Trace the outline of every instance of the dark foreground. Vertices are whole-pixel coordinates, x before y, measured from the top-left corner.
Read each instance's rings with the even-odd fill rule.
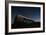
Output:
[[[40,22],[34,22],[29,24],[27,23],[18,23],[17,25],[13,24],[11,26],[12,29],[21,28],[39,28],[40,26]]]

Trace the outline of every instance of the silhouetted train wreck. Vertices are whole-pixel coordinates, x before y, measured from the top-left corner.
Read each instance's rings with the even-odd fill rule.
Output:
[[[31,28],[36,27],[40,27],[40,22],[35,22],[29,18],[19,15],[17,16],[16,16],[14,20],[14,24],[15,28]],[[12,26],[12,28],[13,28],[13,27]]]

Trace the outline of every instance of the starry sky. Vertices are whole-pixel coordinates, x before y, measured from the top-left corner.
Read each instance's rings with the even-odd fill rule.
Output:
[[[11,13],[12,19],[11,17],[13,23],[15,18],[16,15],[20,15],[30,18],[36,22],[40,22],[40,7],[24,7],[16,6],[12,6],[11,9]]]

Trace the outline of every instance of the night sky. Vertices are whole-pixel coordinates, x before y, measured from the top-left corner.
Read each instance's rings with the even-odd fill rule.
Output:
[[[11,10],[12,12],[11,11],[12,21],[13,23],[16,15],[20,15],[30,18],[36,22],[40,22],[40,7],[24,7],[16,6],[12,6]]]

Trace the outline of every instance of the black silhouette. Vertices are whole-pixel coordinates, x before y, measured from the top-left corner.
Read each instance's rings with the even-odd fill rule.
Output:
[[[40,27],[40,22],[34,22],[34,21],[24,17],[20,16],[16,16],[14,20],[14,23],[13,23],[11,28],[35,28]]]

